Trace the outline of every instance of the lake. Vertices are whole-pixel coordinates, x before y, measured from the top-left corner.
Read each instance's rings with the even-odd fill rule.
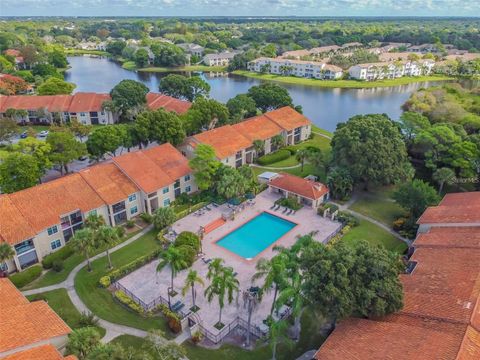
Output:
[[[293,100],[295,105],[301,105],[305,115],[320,127],[330,131],[334,131],[337,123],[345,121],[356,114],[381,113],[386,113],[393,119],[398,119],[401,114],[401,105],[409,98],[410,94],[422,87],[438,85],[434,82],[425,82],[391,87],[363,89],[322,88],[278,83],[288,90]],[[119,82],[124,79],[130,79],[142,82],[153,92],[157,92],[161,78],[169,73],[156,73],[136,72],[123,69],[119,64],[106,58],[83,56],[76,56],[67,58],[71,66],[65,73],[65,80],[77,84],[75,92],[108,92]],[[260,80],[222,73],[199,73],[211,86],[210,96],[219,101],[224,102],[238,94],[247,92],[250,87],[261,83]]]

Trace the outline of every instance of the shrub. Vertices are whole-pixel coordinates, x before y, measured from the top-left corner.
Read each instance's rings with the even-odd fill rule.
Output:
[[[157,306],[156,310],[161,312],[167,319],[167,322],[169,327],[172,332],[176,334],[181,332],[182,330],[181,321],[178,315],[174,312],[169,309],[167,305],[163,304],[161,304]]]
[[[53,271],[58,272],[62,271],[64,267],[63,261],[59,260],[55,260],[53,263],[52,267]]]
[[[297,199],[293,197],[289,197],[287,198],[282,198],[276,201],[277,204],[294,210],[298,210],[302,208],[302,205],[298,203]]]
[[[339,210],[339,208],[336,204],[330,203],[328,203],[324,205],[325,210],[326,209],[330,209],[330,213],[334,213],[335,211]]]
[[[291,155],[295,155],[297,151],[297,147],[296,149],[295,147],[290,145],[290,146],[285,147],[281,150],[286,150],[290,152]]]
[[[23,271],[12,275],[9,278],[12,282],[17,288],[21,288],[32,282],[34,280],[38,278],[42,273],[42,267],[39,265],[35,265],[31,267],[30,267]]]
[[[291,154],[289,150],[282,149],[273,153],[265,155],[257,159],[258,164],[265,166],[288,158],[292,155]]]
[[[101,277],[99,281],[100,285],[104,288],[108,288],[111,284],[111,281],[109,276],[104,276],[102,277]]]
[[[126,223],[126,227],[131,229],[132,228],[135,226],[135,221],[131,219],[129,220],[127,220]]]
[[[176,215],[174,211],[171,207],[161,207],[156,210],[153,216],[153,221],[156,229],[162,229],[174,223],[176,219]]]
[[[82,312],[78,321],[79,325],[83,326],[81,327],[91,326],[95,326],[97,325],[99,320],[93,313],[89,312]]]
[[[191,232],[187,231],[184,231],[179,234],[174,243],[174,246],[179,247],[183,245],[191,246],[197,253],[200,249],[200,241],[199,237],[195,234]]]
[[[114,293],[115,298],[123,304],[125,305],[132,310],[138,313],[143,314],[144,312],[143,308],[132,300],[131,298],[122,291],[120,290],[119,290]]]
[[[203,334],[199,331],[197,330],[191,335],[191,339],[194,344],[198,344],[202,339],[203,338]]]
[[[359,220],[353,215],[347,212],[343,211],[339,211],[337,214],[337,220],[343,224],[343,225],[351,227],[354,227],[359,225]]]
[[[195,260],[197,252],[194,248],[188,245],[182,245],[177,247],[182,256],[185,261],[187,266],[186,267],[181,269],[182,270],[184,269],[192,266]]]
[[[151,224],[153,221],[153,216],[148,213],[141,213],[139,216],[143,221],[149,224]]]
[[[400,218],[399,218],[393,222],[393,230],[398,231],[403,230],[407,221],[407,219],[403,217],[402,217]]]
[[[43,268],[48,269],[52,268],[54,262],[57,261],[62,261],[68,258],[74,254],[75,252],[73,248],[69,243],[62,248],[53,253],[47,255],[43,258],[42,263]]]

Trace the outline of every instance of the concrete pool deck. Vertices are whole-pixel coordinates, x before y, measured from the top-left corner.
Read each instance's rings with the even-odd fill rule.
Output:
[[[229,305],[226,299],[222,315],[222,322],[227,325],[238,317],[247,320],[247,312],[242,299],[241,291],[249,288],[252,284],[251,278],[256,273],[255,266],[260,258],[271,259],[276,253],[271,249],[277,245],[289,247],[295,243],[298,236],[315,232],[313,236],[318,242],[324,242],[339,229],[340,224],[318,216],[312,208],[305,207],[297,211],[295,215],[285,215],[280,211],[275,212],[269,209],[280,195],[271,193],[267,190],[256,196],[254,205],[248,206],[240,213],[220,227],[205,235],[202,241],[203,252],[206,259],[223,258],[226,266],[231,266],[238,275],[240,293],[236,299]],[[235,229],[264,211],[268,212],[298,224],[294,228],[280,238],[251,260],[247,260],[216,244],[217,241]],[[117,282],[147,304],[160,296],[167,299],[167,289],[170,285],[170,267],[166,267],[157,274],[156,269],[159,261],[155,260],[121,279]],[[203,287],[196,285],[197,296],[195,304],[201,308],[197,313],[204,327],[214,334],[220,332],[213,326],[218,322],[219,308],[217,297],[210,303],[205,299]],[[223,211],[227,209],[226,204],[216,208],[212,207],[211,211],[206,211],[204,215],[198,216],[191,214],[173,224],[173,229],[178,233],[185,231],[197,232],[200,226],[204,226],[221,217]],[[181,293],[189,269],[178,273],[174,280],[174,287],[178,294],[170,300],[172,304],[181,301],[185,304],[183,311],[187,312],[192,305],[191,289],[189,288],[184,298]],[[269,315],[273,297],[273,291],[264,295],[262,301],[253,312],[252,325],[261,325],[263,320]],[[208,265],[200,258],[192,266],[205,281],[205,288],[210,283],[206,278]],[[261,286],[263,280],[259,280],[255,285]]]

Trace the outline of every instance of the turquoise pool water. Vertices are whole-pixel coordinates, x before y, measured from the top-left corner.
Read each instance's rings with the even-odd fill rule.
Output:
[[[267,212],[263,212],[240,227],[236,229],[219,240],[216,244],[223,247],[236,254],[244,258],[249,259],[253,258],[297,225],[296,224],[278,217]]]

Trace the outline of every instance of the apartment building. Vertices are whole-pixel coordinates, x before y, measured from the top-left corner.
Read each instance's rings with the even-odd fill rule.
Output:
[[[202,61],[205,65],[210,66],[228,66],[230,62],[234,57],[236,55],[241,53],[240,51],[236,51],[228,52],[230,51],[227,51],[223,52],[210,54],[206,54],[203,58]]]
[[[193,158],[195,149],[198,144],[208,144],[214,148],[217,158],[226,165],[234,167],[239,167],[253,162],[256,156],[266,154],[276,150],[272,140],[276,136],[280,135],[286,145],[292,145],[308,139],[311,133],[311,122],[307,118],[290,107],[282,107],[282,108],[268,112],[262,115],[251,118],[234,125],[227,125],[197,134],[190,137],[180,146],[181,151],[189,158]],[[256,140],[263,141],[263,149],[258,154],[254,143]]]
[[[178,44],[177,46],[183,49],[187,54],[194,55],[198,57],[202,57],[205,50],[205,48],[197,44],[193,43],[181,43],[183,44]]]
[[[169,143],[148,149],[129,153],[114,158],[112,162],[98,164],[58,179],[10,194],[0,195],[0,242],[5,242],[11,245],[15,252],[14,259],[0,265],[5,272],[19,271],[41,261],[43,257],[61,248],[70,241],[75,232],[82,227],[86,218],[91,214],[101,215],[107,224],[116,226],[144,212],[151,213],[160,207],[168,206],[180,193],[191,193],[197,190],[187,159]]]
[[[387,359],[408,360],[412,359],[433,360],[476,360],[480,357],[480,194],[476,192],[447,194],[438,206],[429,207],[419,219],[420,230],[408,253],[408,271],[400,276],[404,294],[404,306],[400,311],[382,318],[367,319],[363,318],[352,318],[340,321],[332,333],[319,349],[313,358],[324,360],[363,359],[382,360]]]
[[[69,356],[64,358],[62,354],[67,344],[68,336],[72,331],[68,325],[53,311],[45,301],[39,301],[29,302],[25,296],[18,290],[8,278],[0,278],[0,297],[1,301],[0,312],[1,325],[0,330],[0,358],[4,360],[39,360],[43,359],[54,360],[76,360],[76,356]]]
[[[248,70],[258,72],[293,76],[326,80],[332,80],[341,78],[343,74],[342,68],[336,66],[324,63],[311,61],[295,60],[276,58],[268,58],[262,57],[249,62],[248,66]]]
[[[315,48],[299,50],[283,52],[282,57],[283,58],[295,59],[299,60],[305,57],[321,57],[328,56],[332,55],[341,50],[341,47],[336,45],[332,45],[328,46],[316,47]]]
[[[348,71],[350,78],[369,81],[380,79],[389,79],[398,78],[404,76],[412,76],[429,75],[431,72],[435,63],[433,60],[427,59],[414,61],[407,60],[392,62],[384,62],[360,64],[350,67]]]
[[[118,120],[118,115],[102,108],[103,103],[111,99],[109,94],[79,92],[72,95],[56,95],[34,96],[19,95],[11,96],[4,96],[0,95],[0,117],[5,117],[8,109],[22,110],[26,110],[28,115],[16,115],[17,121],[21,123],[27,122],[35,124],[50,124],[55,121],[64,122],[75,120],[87,125],[104,124],[112,124]],[[147,107],[152,110],[160,108],[164,108],[168,111],[173,111],[180,114],[186,112],[190,107],[192,103],[157,93],[148,93],[146,97],[147,103]]]

